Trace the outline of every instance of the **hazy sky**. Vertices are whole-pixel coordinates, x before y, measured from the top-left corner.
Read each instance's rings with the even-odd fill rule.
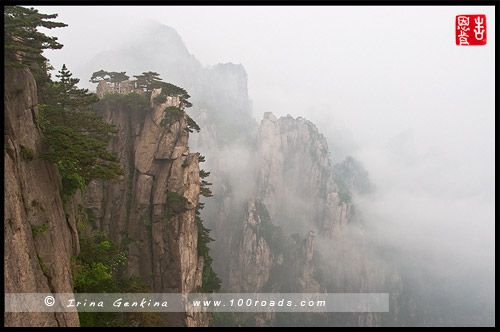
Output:
[[[492,273],[494,234],[495,127],[494,122],[495,22],[494,7],[264,7],[50,7],[38,7],[42,12],[59,13],[59,21],[67,23],[70,27],[49,31],[64,44],[64,49],[47,53],[56,69],[65,63],[71,68],[77,68],[102,51],[111,49],[127,40],[127,31],[143,20],[152,19],[172,27],[180,34],[190,52],[204,65],[230,62],[243,64],[248,74],[249,94],[253,104],[253,113],[259,122],[264,112],[271,111],[277,116],[289,114],[309,118],[327,138],[340,127],[350,131],[359,149],[353,152],[365,165],[380,194],[375,202],[364,201],[366,210],[380,225],[387,226],[385,234],[390,242],[422,248],[439,256],[438,261],[459,266],[489,266],[488,273]],[[455,16],[462,14],[487,14],[487,46],[461,47],[455,45]]]
[[[494,117],[494,7],[230,7],[128,7],[124,6],[106,7],[51,7],[42,8],[47,12],[59,12],[59,20],[68,24],[67,28],[49,31],[65,45],[63,49],[48,54],[57,69],[65,61],[72,69],[80,66],[98,52],[112,48],[126,40],[126,31],[142,20],[152,19],[175,28],[183,39],[188,49],[202,64],[209,65],[226,62],[241,63],[248,70],[249,90],[257,120],[267,110],[279,115],[309,116],[321,128],[321,123],[333,119],[343,122],[354,133],[354,138],[362,144],[386,139],[404,130],[412,130],[418,150],[434,145],[437,140],[433,133],[439,132],[441,144],[469,146],[476,145],[471,153],[484,153],[491,150],[492,142],[477,146],[468,133],[491,131]],[[486,13],[488,28],[488,45],[481,47],[457,47],[454,42],[455,16],[462,13]]]
[[[249,94],[253,104],[253,113],[258,121],[267,110],[279,115],[303,116],[313,121],[327,137],[341,126],[350,131],[355,142],[366,152],[391,144],[411,157],[439,158],[443,168],[460,168],[462,187],[452,175],[447,184],[452,192],[473,189],[494,196],[494,86],[495,26],[494,7],[405,7],[192,7],[129,7],[125,6],[103,7],[45,6],[40,11],[59,14],[59,20],[68,24],[67,28],[50,30],[64,45],[63,49],[46,53],[57,69],[65,62],[70,68],[77,68],[102,51],[114,48],[124,42],[135,24],[151,19],[173,27],[183,39],[189,51],[204,65],[230,62],[243,64],[248,74]],[[487,18],[488,42],[486,46],[460,47],[455,45],[455,15],[468,13],[485,13]],[[447,174],[440,175],[440,180],[447,180]]]

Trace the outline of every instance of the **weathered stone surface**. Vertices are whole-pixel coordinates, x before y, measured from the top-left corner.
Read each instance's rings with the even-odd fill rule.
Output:
[[[97,94],[98,98],[102,99],[106,93],[111,93],[113,90],[114,92],[114,85],[111,83],[104,81],[100,81],[96,89]]]
[[[230,270],[229,275],[229,287],[230,291],[248,293],[258,292],[268,280],[270,272],[273,262],[273,258],[269,246],[263,237],[256,235],[261,225],[261,221],[257,214],[256,202],[259,199],[253,198],[249,198],[247,205],[247,210],[244,216],[241,227],[242,237],[237,246],[232,252],[228,265]]]
[[[315,232],[309,231],[304,240],[297,242],[296,251],[292,260],[294,265],[296,280],[295,285],[292,285],[293,289],[297,289],[297,292],[308,293],[316,293],[320,292],[320,286],[314,278],[314,267],[313,262],[314,244]]]
[[[306,227],[320,229],[325,222],[326,202],[328,194],[337,192],[338,188],[333,177],[333,169],[328,158],[328,148],[326,140],[312,123],[302,118],[284,117],[277,119],[272,113],[265,113],[258,131],[257,140],[257,157],[261,162],[258,169],[258,190],[273,219],[278,224],[287,228],[292,232],[304,233]],[[296,220],[297,216],[307,217],[307,220]]]
[[[6,144],[4,151],[5,181],[4,194],[5,211],[4,228],[4,254],[5,262],[4,291],[8,293],[48,293],[52,292],[73,293],[73,283],[70,265],[70,256],[78,251],[75,220],[66,220],[59,192],[61,188],[61,180],[56,166],[41,159],[42,154],[47,151],[38,122],[37,96],[35,80],[28,70],[5,68],[4,125]],[[77,313],[5,313],[5,326],[78,326],[79,322]]]
[[[342,202],[337,192],[332,192],[327,195],[325,210],[325,216],[324,220],[322,224],[322,230],[331,236],[340,235],[344,229],[347,225],[347,221],[350,214],[351,204],[346,202]]]
[[[365,242],[367,238],[362,227],[356,223],[352,202],[352,195],[367,193],[372,189],[365,170],[350,157],[341,163],[332,166],[329,157],[327,142],[314,125],[305,119],[288,116],[277,119],[272,113],[265,113],[257,133],[255,149],[251,151],[250,160],[256,160],[255,169],[232,169],[225,166],[227,155],[218,151],[216,137],[218,133],[216,125],[202,115],[196,119],[214,131],[197,135],[196,147],[208,156],[212,173],[211,178],[215,185],[216,199],[210,210],[206,210],[205,216],[216,221],[213,235],[216,239],[214,250],[214,262],[226,288],[235,291],[259,292],[266,283],[273,268],[283,266],[283,257],[273,250],[263,238],[258,239],[255,227],[258,223],[253,216],[255,202],[262,202],[267,208],[273,223],[282,227],[286,234],[298,233],[297,237],[291,237],[287,266],[291,264],[286,280],[287,285],[296,292],[314,293],[327,291],[334,292],[371,292],[392,288],[391,296],[400,304],[402,296],[397,271],[389,280],[390,263],[383,267],[381,261],[373,261],[371,253]],[[346,325],[379,326],[382,317],[376,313],[368,315],[361,313],[343,321]],[[253,198],[242,201],[242,189],[232,187],[236,182],[228,174],[256,179],[255,189],[247,190]],[[258,326],[271,325],[275,317],[271,315],[255,315]],[[319,268],[322,280],[316,280]],[[313,324],[315,318],[307,316]],[[397,320],[397,315],[390,319]],[[244,210],[244,216],[239,215]]]
[[[125,172],[124,179],[121,183],[91,184],[86,193],[86,201],[89,207],[94,213],[96,221],[96,230],[104,230],[115,235],[117,243],[125,239],[130,241],[127,272],[131,276],[136,276],[151,283],[154,292],[167,293],[188,293],[196,290],[202,283],[203,259],[198,256],[197,247],[198,232],[195,220],[195,209],[199,201],[200,185],[198,154],[189,152],[188,145],[189,134],[186,130],[186,115],[162,125],[163,111],[167,106],[179,106],[179,98],[167,97],[166,103],[158,104],[152,101],[162,90],[158,89],[152,92],[151,101],[152,109],[144,113],[131,115],[124,110],[107,108],[103,114],[104,118],[119,127],[121,138],[110,143],[111,152],[121,153],[121,162]],[[165,314],[167,325],[172,326],[208,326],[208,318],[206,314],[188,315],[184,313]],[[187,200],[186,206],[173,206],[167,196],[167,191],[177,193]],[[113,211],[121,217],[115,219]]]

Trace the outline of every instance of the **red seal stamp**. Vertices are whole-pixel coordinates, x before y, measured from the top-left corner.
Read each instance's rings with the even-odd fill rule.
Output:
[[[461,46],[468,46],[485,45],[487,37],[486,28],[486,15],[483,14],[479,15],[456,15],[456,45]]]

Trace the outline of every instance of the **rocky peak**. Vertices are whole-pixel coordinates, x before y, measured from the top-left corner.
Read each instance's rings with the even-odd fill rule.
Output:
[[[319,228],[323,223],[325,201],[328,194],[339,190],[333,178],[333,174],[328,155],[328,146],[326,140],[312,123],[303,118],[294,118],[289,115],[278,119],[271,113],[265,113],[258,130],[257,141],[258,158],[260,162],[258,173],[258,184],[259,192],[269,210],[271,217],[280,225],[294,228],[299,225],[305,225],[306,227],[290,230],[304,233],[310,228]],[[292,214],[283,213],[283,211],[292,211]],[[302,220],[296,220],[299,215]]]

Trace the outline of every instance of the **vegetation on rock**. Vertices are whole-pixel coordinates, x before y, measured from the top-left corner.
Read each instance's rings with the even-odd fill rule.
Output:
[[[157,72],[146,72],[136,76],[135,86],[141,91],[124,94],[107,94],[100,100],[86,89],[78,89],[79,79],[74,77],[64,64],[53,81],[49,72],[52,68],[42,53],[44,49],[57,49],[62,47],[55,37],[49,37],[38,31],[38,27],[49,28],[63,27],[67,24],[52,21],[57,15],[40,14],[36,9],[17,6],[5,6],[4,10],[5,30],[5,67],[28,68],[34,75],[37,83],[39,122],[47,148],[39,156],[57,165],[62,181],[61,195],[65,204],[79,190],[84,190],[89,182],[96,179],[109,180],[119,180],[124,173],[120,166],[118,156],[108,150],[109,142],[117,132],[114,126],[105,122],[98,113],[109,107],[119,107],[131,111],[151,110],[149,97],[153,89],[162,88],[161,94],[154,99],[155,103],[165,102],[168,96],[179,97],[180,107],[169,106],[165,111],[167,120],[185,116],[184,108],[192,106],[188,100],[190,96],[185,90],[170,83],[162,82]],[[71,257],[71,266],[75,293],[125,293],[130,292],[151,293],[151,285],[137,278],[129,277],[125,270],[128,263],[128,246],[135,241],[125,236],[120,245],[109,240],[109,234],[85,232],[86,225],[94,220],[81,211],[82,217],[77,226],[80,249],[80,254]],[[159,313],[87,313],[79,312],[81,326],[161,326],[165,323]],[[210,230],[205,228],[200,217],[201,203],[196,207],[195,220],[198,232],[198,255],[204,258],[201,292],[219,291],[221,282],[211,267],[212,261],[207,244],[213,240],[209,235]],[[167,192],[166,203],[169,213],[183,213],[188,207],[188,200],[176,192]],[[123,72],[111,72],[100,70],[92,75],[90,81],[96,83],[103,80],[112,83],[119,83],[130,78]],[[50,230],[49,220],[40,225],[32,227],[33,236],[38,236]],[[195,121],[186,115],[188,132],[201,130]],[[24,147],[20,153],[25,160],[34,159],[35,152]],[[211,196],[207,181],[201,180],[202,195]],[[199,177],[205,178],[209,173],[202,170]],[[199,163],[204,161],[204,156],[198,156]],[[32,200],[32,206],[39,206],[38,202]],[[189,167],[186,160],[182,168]],[[71,216],[69,212],[65,211],[67,219]],[[39,262],[43,269],[43,260]]]
[[[200,217],[200,212],[204,205],[203,203],[199,203],[197,207],[196,206],[195,219],[198,230],[198,242],[197,247],[198,251],[198,255],[204,258],[204,266],[202,276],[202,286],[198,290],[199,292],[206,293],[216,292],[220,290],[221,284],[221,280],[213,270],[211,265],[212,265],[213,260],[210,254],[210,250],[207,245],[215,240],[209,236],[210,229],[206,228],[203,223]]]
[[[51,21],[57,17],[57,14],[41,14],[37,9],[18,6],[4,6],[4,38],[5,60],[4,65],[7,67],[27,67],[34,71],[40,71],[45,72],[47,68],[47,60],[42,54],[43,50],[50,49],[59,49],[64,46],[57,42],[57,38],[48,36],[38,30],[39,27],[50,29],[67,26],[65,23]]]
[[[71,260],[74,284],[74,291],[78,293],[151,293],[151,289],[149,285],[134,277],[129,277],[125,276],[125,269],[128,260],[127,255],[127,246],[120,247],[119,245],[110,241],[104,233],[98,233],[92,238],[81,235],[80,242],[81,250],[79,256],[73,256]],[[130,326],[133,321],[140,326],[160,326],[164,324],[163,319],[160,313],[152,312],[145,312],[141,313],[137,312],[122,313],[114,312],[79,312],[81,326],[94,327],[98,326],[111,327],[121,327]]]
[[[99,100],[85,89],[79,89],[75,86],[80,80],[73,77],[64,64],[58,75],[59,80],[46,85],[40,93],[45,95],[46,104],[40,105],[40,125],[45,135],[45,139],[51,149],[42,156],[48,161],[57,164],[62,178],[63,186],[62,193],[66,198],[70,197],[79,189],[83,189],[87,183],[94,179],[115,179],[124,173],[119,164],[118,157],[108,151],[107,144],[111,138],[117,131],[113,126],[102,121],[102,117],[91,111],[91,107]]]

